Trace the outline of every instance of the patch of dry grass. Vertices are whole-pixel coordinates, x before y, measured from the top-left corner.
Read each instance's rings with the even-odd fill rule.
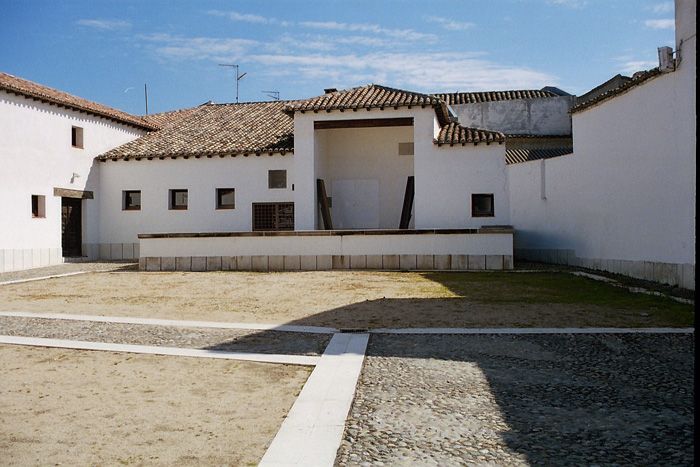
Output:
[[[205,320],[300,324],[345,327],[444,327],[524,326],[553,327],[627,326],[636,327],[693,325],[693,306],[679,304],[665,298],[634,294],[607,284],[564,273],[424,273],[349,271],[286,272],[282,273],[220,272],[197,273],[187,272],[160,273],[134,271],[89,274],[7,286],[0,289],[0,309]]]

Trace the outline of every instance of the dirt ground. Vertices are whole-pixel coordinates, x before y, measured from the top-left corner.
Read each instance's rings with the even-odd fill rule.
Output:
[[[310,373],[311,369],[305,367],[219,360],[111,353],[1,345],[0,353],[0,465],[257,465]]]
[[[94,273],[0,287],[0,311],[34,311],[158,318],[310,325],[361,328],[396,327],[592,327],[623,326],[638,327],[688,325],[692,322],[692,306],[680,307],[666,300],[633,294],[604,284],[562,273],[547,282],[542,275],[473,273],[447,275],[418,273],[351,271],[298,272],[288,273],[209,272],[205,273],[177,272],[165,273],[122,271]]]

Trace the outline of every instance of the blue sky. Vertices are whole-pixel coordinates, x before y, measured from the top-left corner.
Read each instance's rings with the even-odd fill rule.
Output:
[[[628,74],[657,65],[656,48],[674,43],[673,2],[658,0],[475,0],[271,1],[203,1],[0,0],[0,70],[136,114],[144,113],[143,85],[148,82],[150,113],[197,105],[207,101],[235,102],[234,72],[217,64],[235,62],[246,75],[240,82],[240,101],[270,100],[263,91],[279,91],[282,100],[320,95],[326,87],[351,87],[371,82],[423,92],[538,89],[549,84],[574,94],[581,94],[618,73]]]

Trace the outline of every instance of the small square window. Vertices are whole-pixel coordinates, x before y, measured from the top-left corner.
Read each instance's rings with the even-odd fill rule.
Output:
[[[123,192],[123,210],[141,210],[141,190],[127,190]]]
[[[402,142],[398,143],[398,155],[402,156],[403,155],[414,155],[414,143],[412,142]]]
[[[187,210],[188,206],[188,189],[172,189],[170,191],[169,210]]]
[[[231,188],[216,188],[216,209],[235,209],[235,189]]]
[[[83,128],[74,126],[71,129],[71,141],[72,147],[77,148],[83,148]]]
[[[45,218],[45,196],[41,195],[31,195],[32,209],[32,218]]]
[[[472,217],[494,217],[494,194],[472,194]]]
[[[287,170],[268,170],[268,183],[269,189],[283,189],[287,187]]]

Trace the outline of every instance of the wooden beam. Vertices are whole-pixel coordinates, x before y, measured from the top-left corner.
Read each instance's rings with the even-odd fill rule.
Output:
[[[407,117],[405,118],[388,118],[366,119],[342,120],[334,120],[314,121],[314,130],[329,129],[352,128],[386,127],[405,126],[413,126],[413,117]]]
[[[317,194],[318,202],[320,206],[324,228],[326,230],[333,230],[333,227],[330,209],[329,201],[326,193],[324,179],[317,179]]]
[[[403,205],[401,216],[399,229],[408,229],[410,221],[412,214],[412,208],[414,200],[414,176],[409,176],[407,180]]]
[[[84,191],[69,189],[58,188],[54,187],[54,196],[64,197],[68,198],[89,199],[94,199],[94,193],[91,191]]]

